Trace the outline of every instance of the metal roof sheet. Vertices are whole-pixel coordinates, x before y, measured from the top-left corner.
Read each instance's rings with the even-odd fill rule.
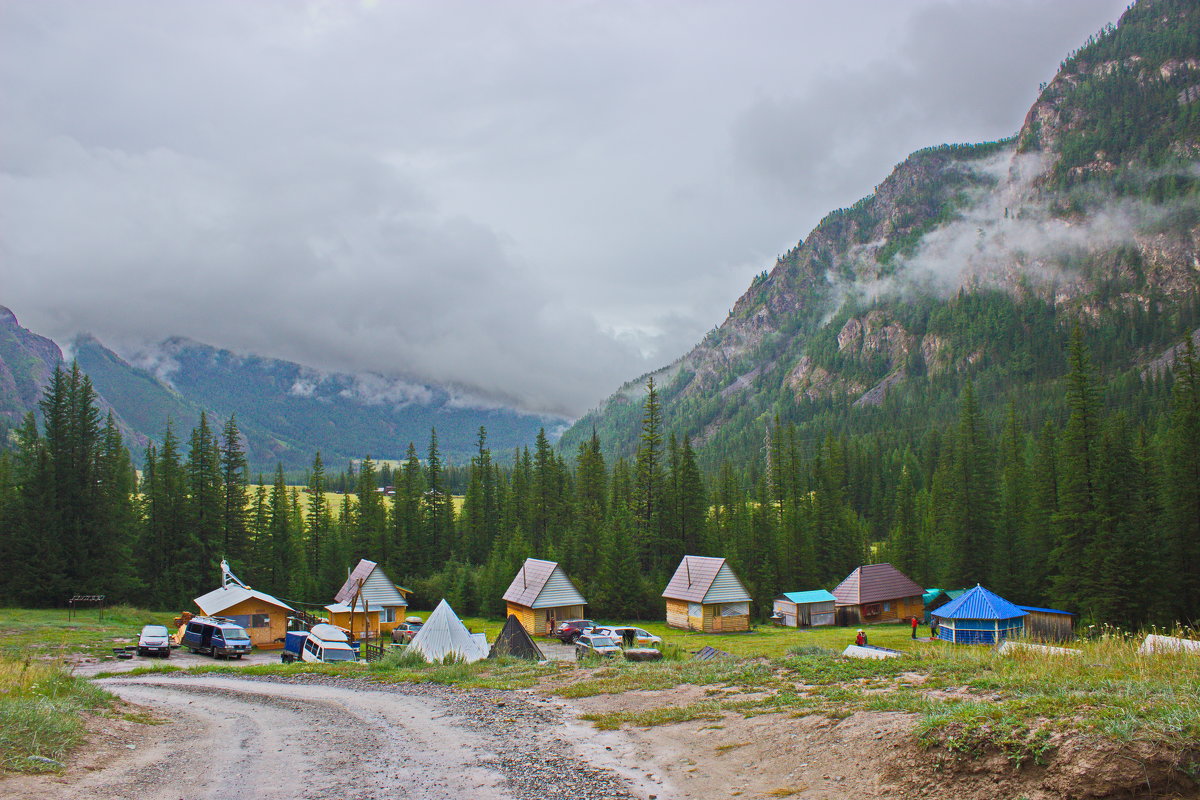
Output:
[[[859,566],[832,591],[839,605],[857,605],[917,596],[923,596],[925,589],[888,563]]]
[[[688,555],[683,558],[668,585],[662,594],[664,598],[700,603],[749,601],[751,598],[732,570],[728,567],[724,558],[693,556]]]
[[[1026,612],[1010,602],[981,586],[977,585],[960,596],[933,612],[933,616],[944,619],[967,620],[1003,620],[1027,616]]]
[[[204,615],[214,615],[219,614],[229,608],[248,599],[256,599],[295,612],[292,607],[271,595],[238,585],[232,584],[214,590],[194,599],[195,603]]]
[[[1051,613],[1072,616],[1077,616],[1076,612],[1055,609],[1021,605],[1016,606],[1027,612]]]
[[[371,607],[396,606],[407,606],[407,601],[376,562],[366,559],[361,559],[336,595],[335,602],[349,604],[353,601],[360,581],[362,582],[361,598]]]
[[[836,599],[832,593],[826,590],[811,590],[800,592],[784,592],[780,596],[794,603],[801,604],[805,604],[825,602],[834,602]]]
[[[531,558],[527,558],[503,596],[505,601],[531,608],[550,608],[579,605],[586,605],[586,601],[556,562]]]

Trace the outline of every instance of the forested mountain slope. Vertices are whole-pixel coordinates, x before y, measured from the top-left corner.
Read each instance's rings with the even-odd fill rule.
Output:
[[[910,155],[866,199],[834,212],[750,285],[725,321],[679,361],[627,384],[563,435],[562,446],[569,453],[596,430],[609,451],[629,456],[637,446],[645,384],[652,377],[659,387],[664,429],[692,438],[702,463],[714,466],[721,458],[760,461],[769,427],[794,422],[811,451],[827,433],[890,433],[937,426],[955,418],[962,382],[971,377],[985,412],[994,422],[1010,400],[1031,412],[1026,421],[1035,430],[1043,417],[1060,418],[1067,335],[1076,322],[1110,392],[1126,398],[1138,393],[1144,366],[1200,326],[1200,5],[1182,0],[1144,0],[1065,60],[1012,139],[982,144],[932,147]]]

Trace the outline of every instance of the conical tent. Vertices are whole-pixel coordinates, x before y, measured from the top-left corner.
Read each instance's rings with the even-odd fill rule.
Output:
[[[429,661],[441,661],[447,654],[454,653],[464,661],[470,663],[487,657],[488,651],[485,639],[480,635],[471,634],[446,601],[442,600],[409,644],[408,650],[419,652]]]
[[[495,658],[507,656],[541,661],[546,659],[541,650],[532,639],[516,615],[510,614],[504,626],[492,646],[488,658]]]

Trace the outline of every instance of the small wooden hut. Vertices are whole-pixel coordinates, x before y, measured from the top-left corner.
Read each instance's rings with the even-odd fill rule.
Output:
[[[837,625],[855,625],[888,622],[897,622],[914,616],[921,617],[924,611],[923,595],[926,590],[889,563],[859,566],[832,591],[836,601]]]
[[[221,561],[222,586],[193,600],[204,616],[219,616],[230,620],[246,630],[254,646],[265,649],[282,648],[282,643],[288,628],[288,616],[297,612],[290,606],[269,594],[252,589],[240,581],[231,571],[227,562]]]
[[[1010,602],[981,586],[978,585],[933,613],[933,619],[938,625],[938,639],[959,644],[985,644],[994,645],[1009,637],[1023,635],[1026,613]]]
[[[1030,638],[1046,641],[1068,641],[1074,638],[1074,633],[1077,615],[1069,611],[1021,605],[1017,607],[1026,612],[1025,623],[1025,635]]]
[[[370,632],[385,637],[398,624],[403,622],[407,605],[405,597],[377,563],[367,559],[361,559],[349,575],[346,581],[336,594],[334,604],[325,608],[330,611],[330,623],[357,632],[363,631],[364,609],[369,613],[365,619],[371,623]]]
[[[516,616],[529,635],[552,635],[552,624],[567,619],[583,618],[586,601],[556,562],[527,558],[503,596],[508,614]]]
[[[666,599],[666,623],[672,627],[711,633],[747,631],[749,626],[751,596],[723,558],[692,556],[684,556],[662,596]]]
[[[773,613],[780,617],[782,625],[792,627],[809,627],[833,625],[835,618],[835,596],[826,590],[813,590],[802,592],[786,592],[776,597],[773,603]]]
[[[488,655],[489,659],[504,657],[512,657],[540,661],[545,660],[545,656],[526,630],[517,615],[510,615],[494,642]]]

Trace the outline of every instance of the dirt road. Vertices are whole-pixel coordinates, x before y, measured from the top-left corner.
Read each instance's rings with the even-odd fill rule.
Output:
[[[309,678],[294,682],[227,677],[147,676],[99,680],[107,689],[172,721],[129,733],[135,744],[112,743],[108,758],[48,781],[43,777],[4,782],[5,797],[50,800],[57,798],[164,800],[234,797],[261,800],[312,798],[436,800],[451,798],[498,800],[634,798],[648,796],[611,769],[589,766],[563,736],[561,715],[549,702],[509,692],[459,691],[429,685],[375,686],[365,682]]]

